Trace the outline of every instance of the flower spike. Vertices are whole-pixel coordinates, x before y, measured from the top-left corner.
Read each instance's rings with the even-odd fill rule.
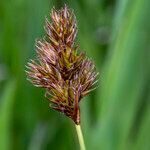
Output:
[[[74,44],[77,33],[77,25],[75,16],[72,9],[71,11],[66,5],[58,11],[53,8],[51,14],[50,13],[51,19],[51,24],[46,17],[44,29],[45,28],[46,33],[46,37],[41,40],[37,40],[35,44],[36,48],[37,56],[37,61],[32,60],[28,63],[26,72],[29,80],[34,86],[45,88],[46,92],[45,96],[47,97],[50,102],[50,107],[64,114],[72,119],[77,125],[80,124],[80,112],[79,103],[82,98],[94,89],[98,73],[96,73],[94,64],[91,60],[86,57],[85,53],[79,52],[77,48]]]

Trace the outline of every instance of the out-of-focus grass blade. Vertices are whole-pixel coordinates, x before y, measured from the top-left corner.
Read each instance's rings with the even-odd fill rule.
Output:
[[[11,81],[7,83],[2,95],[0,99],[0,150],[10,150],[12,145],[11,144],[11,137],[10,139],[11,134],[11,130],[12,122],[11,123],[12,115],[12,110],[14,99],[16,86],[16,82],[13,80],[11,80]]]
[[[118,0],[117,4],[116,5],[115,17],[113,22],[114,24],[114,32],[116,32],[116,29],[117,31],[122,22],[123,17],[128,8],[129,7],[126,7],[130,5],[127,3],[131,2],[130,3],[132,2],[129,0]]]
[[[100,117],[97,128],[95,128],[95,137],[93,141],[93,145],[94,149],[115,150],[130,149],[130,143],[129,139],[130,133],[134,123],[139,104],[142,102],[142,98],[144,91],[143,89],[148,81],[148,67],[147,63],[148,55],[148,50],[150,30],[149,31],[150,23],[149,19],[150,13],[149,8],[150,4],[150,0],[134,0],[130,5],[126,7],[126,11],[122,17],[123,17],[121,25],[115,34],[118,35],[117,36],[114,42],[111,46],[111,54],[107,61],[104,76],[104,80],[101,91],[102,95],[101,100],[102,98],[101,106]]]
[[[149,102],[146,108],[146,111],[145,111],[141,126],[140,126],[137,140],[135,144],[134,150],[149,150],[150,148],[150,94],[149,97],[148,102],[149,100]]]

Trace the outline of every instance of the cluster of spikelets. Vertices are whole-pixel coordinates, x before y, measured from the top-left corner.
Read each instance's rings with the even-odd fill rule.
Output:
[[[84,53],[80,53],[74,45],[74,41],[76,37],[77,32],[77,28],[76,19],[73,10],[68,9],[66,5],[65,7],[58,11],[53,8],[51,14],[51,24],[46,18],[45,28],[46,34],[45,38],[36,42],[37,56],[37,61],[32,60],[28,63],[27,68],[28,68],[27,73],[28,78],[35,86],[45,88],[46,90],[46,96],[50,102],[50,107],[63,113],[67,116],[71,118],[76,124],[80,124],[80,118],[79,103],[82,97],[86,95],[92,90],[94,89],[93,85],[97,82],[96,79],[98,73],[95,72],[95,67],[92,61],[87,58]]]

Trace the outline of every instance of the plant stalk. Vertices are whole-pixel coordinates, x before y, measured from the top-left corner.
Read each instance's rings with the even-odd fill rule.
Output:
[[[86,150],[84,142],[83,134],[82,133],[81,126],[79,125],[75,125],[77,133],[80,146],[80,149],[82,150]]]

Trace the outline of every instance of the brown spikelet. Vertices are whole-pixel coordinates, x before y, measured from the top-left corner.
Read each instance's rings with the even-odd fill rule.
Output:
[[[51,14],[51,24],[46,18],[45,29],[46,33],[46,37],[42,40],[36,41],[37,59],[38,61],[36,62],[33,60],[30,61],[27,66],[27,72],[28,80],[36,86],[41,87],[46,89],[46,93],[45,96],[49,99],[50,103],[50,107],[63,113],[67,116],[71,118],[76,124],[80,124],[80,116],[79,103],[82,97],[86,95],[91,91],[92,91],[94,86],[97,81],[96,80],[98,73],[95,72],[95,66],[92,61],[87,58],[84,53],[79,53],[77,48],[74,44],[77,32],[77,28],[76,19],[73,10],[68,9],[66,5],[62,9],[58,11],[53,8]]]

